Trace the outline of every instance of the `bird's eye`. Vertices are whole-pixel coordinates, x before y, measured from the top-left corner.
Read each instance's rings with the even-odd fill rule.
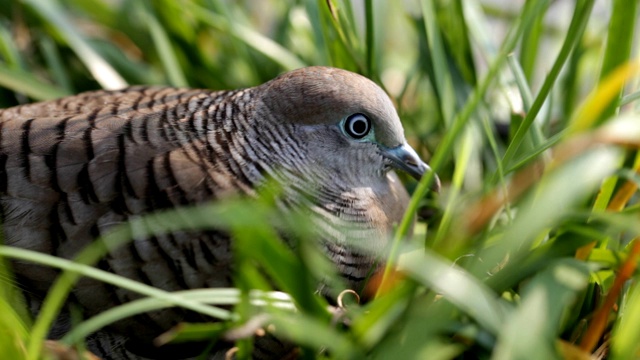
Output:
[[[371,123],[369,119],[365,115],[361,114],[354,114],[349,116],[344,123],[344,131],[350,136],[355,139],[361,139],[366,136],[369,132],[371,128]]]

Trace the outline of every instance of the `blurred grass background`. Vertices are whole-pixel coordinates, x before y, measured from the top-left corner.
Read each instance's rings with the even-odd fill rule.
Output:
[[[50,299],[50,310],[31,323],[21,310],[7,274],[1,276],[0,358],[39,358],[47,327],[77,274],[100,277],[120,286],[131,286],[156,300],[133,310],[125,308],[79,324],[74,335],[61,342],[78,344],[92,329],[136,311],[177,304],[221,318],[224,322],[206,327],[191,327],[177,337],[212,339],[255,318],[257,309],[270,315],[277,335],[300,342],[303,358],[502,359],[600,358],[625,359],[640,357],[640,291],[636,268],[640,247],[635,239],[640,229],[637,198],[640,134],[638,76],[637,0],[520,1],[456,0],[358,1],[86,0],[0,0],[0,108],[101,88],[111,89],[133,84],[160,84],[221,89],[257,86],[287,70],[309,65],[335,66],[361,73],[382,85],[395,102],[409,140],[438,173],[445,184],[440,196],[427,195],[428,179],[406,185],[414,195],[408,215],[418,210],[430,219],[420,222],[412,239],[404,240],[411,215],[399,226],[385,274],[377,277],[376,298],[366,304],[349,306],[350,327],[334,327],[323,299],[307,298],[325,267],[309,245],[293,251],[282,246],[268,226],[269,210],[255,211],[256,204],[234,204],[192,211],[192,223],[177,223],[170,213],[144,220],[148,231],[166,231],[177,228],[209,226],[212,212],[243,241],[254,244],[238,254],[238,293],[208,292],[201,296],[163,293],[54,259],[0,246],[0,255],[25,258],[69,270]],[[257,307],[260,299],[281,296],[273,292],[248,296],[250,289],[272,290],[260,269],[291,295],[284,306]],[[102,253],[90,249],[78,260],[91,265]],[[241,304],[232,312],[216,312],[211,304]],[[127,242],[132,236],[122,230],[104,241]],[[239,339],[240,357],[248,355],[252,341]],[[287,311],[292,300],[299,312]],[[277,275],[295,269],[293,277]]]

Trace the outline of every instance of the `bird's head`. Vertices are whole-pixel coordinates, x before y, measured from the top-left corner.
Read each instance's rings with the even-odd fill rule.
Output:
[[[403,170],[418,180],[430,169],[407,143],[399,117],[391,100],[381,88],[369,79],[351,72],[335,68],[317,66],[304,68],[288,72],[261,86],[262,94],[261,103],[266,109],[271,121],[292,125],[295,130],[296,142],[313,151],[305,151],[310,160],[335,174],[351,174],[353,178],[365,179],[367,175],[381,176],[391,169]],[[439,180],[435,176],[433,189],[439,189]]]

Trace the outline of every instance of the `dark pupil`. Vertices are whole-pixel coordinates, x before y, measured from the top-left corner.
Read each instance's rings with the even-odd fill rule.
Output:
[[[365,133],[367,129],[367,125],[366,121],[358,119],[359,120],[355,120],[352,124],[352,129],[353,133],[357,135],[361,135]]]

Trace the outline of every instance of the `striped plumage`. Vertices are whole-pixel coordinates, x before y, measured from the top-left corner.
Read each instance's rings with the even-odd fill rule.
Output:
[[[313,67],[293,71],[255,88],[219,92],[161,87],[133,87],[118,91],[95,91],[57,100],[0,110],[0,201],[5,243],[70,259],[100,234],[136,216],[160,209],[213,201],[237,194],[252,196],[268,178],[282,184],[281,206],[294,212],[307,208],[327,252],[350,285],[358,289],[374,264],[375,256],[350,250],[347,241],[359,242],[375,252],[383,250],[389,234],[404,212],[409,196],[390,169],[403,168],[418,178],[427,168],[405,143],[401,124],[390,100],[374,83],[358,75],[338,69]],[[229,235],[216,231],[203,232],[181,232],[135,241],[130,245],[112,251],[98,266],[110,271],[170,291],[195,288],[233,286]],[[192,314],[176,308],[128,319],[114,325],[88,344],[94,352],[106,358],[136,358],[128,349],[132,343],[147,344],[160,333],[179,322],[202,320]],[[74,291],[70,300],[81,305],[86,317],[135,298],[135,294],[84,278]],[[33,310],[37,311],[39,302],[58,272],[21,261],[12,264]],[[353,114],[362,114],[372,127],[361,140],[351,137],[349,131],[365,130],[362,118],[354,119]],[[65,332],[65,322],[62,318],[54,332]],[[356,128],[344,130],[350,120]]]

